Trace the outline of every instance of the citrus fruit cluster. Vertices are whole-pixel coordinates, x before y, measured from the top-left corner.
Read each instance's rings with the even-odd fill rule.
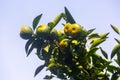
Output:
[[[22,26],[20,31],[20,35],[23,39],[27,40],[25,47],[25,50],[27,54],[28,57],[34,48],[35,50],[36,48],[36,55],[37,55],[39,59],[44,61],[44,64],[40,65],[36,70],[35,73],[35,77],[45,66],[47,71],[48,69],[51,73],[51,75],[46,75],[44,79],[52,79],[52,77],[56,76],[61,79],[64,80],[109,80],[110,75],[108,74],[110,73],[116,73],[112,76],[113,80],[116,75],[117,77],[119,72],[114,72],[116,71],[120,71],[120,68],[111,65],[111,61],[108,59],[108,55],[107,54],[99,45],[107,39],[107,36],[109,33],[100,34],[92,32],[96,29],[94,29],[86,30],[84,27],[77,23],[75,21],[71,15],[67,8],[65,8],[65,13],[61,13],[55,17],[55,19],[47,24],[42,24],[38,25],[39,21],[41,18],[42,14],[38,15],[33,21],[33,28],[32,28],[28,26]],[[60,22],[61,19],[64,19],[66,23],[63,23],[61,27],[63,28],[61,30],[57,30],[55,29],[56,25]],[[112,59],[119,47],[119,45],[113,49],[111,56]],[[99,55],[101,54],[98,54],[98,50],[100,50],[104,57],[104,58]],[[117,32],[116,27],[113,27]]]

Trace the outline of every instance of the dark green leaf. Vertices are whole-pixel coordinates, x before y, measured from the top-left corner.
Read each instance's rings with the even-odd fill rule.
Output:
[[[119,52],[117,54],[118,65],[120,65],[120,49]]]
[[[116,72],[112,74],[111,80],[118,80],[119,76],[120,77],[118,72]]]
[[[101,62],[100,63],[102,62],[103,64],[103,59],[99,54],[95,53],[91,55],[93,56],[92,57],[97,60]]]
[[[101,37],[97,34],[99,33],[94,33],[90,35],[88,39],[100,38]]]
[[[111,24],[112,29],[118,34],[120,34],[120,29],[114,25]]]
[[[27,53],[30,46],[34,40],[33,37],[32,39],[28,40],[25,46],[25,49],[26,53]]]
[[[117,54],[120,49],[120,44],[119,44],[115,46],[114,47],[111,53],[111,60],[115,55],[116,54]]]
[[[87,34],[91,34],[95,29],[96,28],[92,29],[91,29],[87,31]]]
[[[118,44],[120,44],[120,40],[119,40],[115,38],[115,40],[116,40]]]
[[[48,80],[53,78],[55,76],[51,75],[50,76],[48,75],[47,75],[43,78]]]
[[[42,49],[41,53],[42,52],[43,59],[49,60],[48,59],[50,58],[50,54],[43,49]]]
[[[50,28],[51,31],[53,29],[55,24],[53,23],[55,22],[49,22],[48,25]]]
[[[40,60],[44,60],[44,58],[42,54],[41,48],[37,48],[37,53],[36,53],[38,57]]]
[[[92,54],[96,53],[96,51],[100,48],[93,47],[95,48],[90,49],[90,52],[89,50],[88,55],[92,55]]]
[[[33,23],[33,29],[34,31],[37,26],[42,16],[42,14],[38,15],[38,16],[34,18]]]
[[[108,71],[112,73],[114,72],[115,68],[113,65],[109,65],[107,68]]]
[[[34,76],[35,77],[45,66],[45,64],[40,66],[36,69]]]
[[[28,49],[27,57],[28,57],[34,48],[35,48],[33,44],[32,44],[29,50]]]
[[[91,46],[91,48],[98,46],[100,44],[106,40],[104,39],[96,39],[98,40],[94,40]]]
[[[65,11],[66,17],[68,22],[72,24],[75,23],[76,23],[74,19],[71,14],[65,6]]]
[[[100,47],[100,49],[103,55],[107,60],[108,58],[108,56],[106,52]]]
[[[120,72],[120,67],[118,67],[115,65],[109,65],[107,68],[108,71],[112,73],[116,72],[114,71]]]
[[[105,66],[100,68],[104,68],[108,66],[111,62],[111,61],[105,59],[100,56],[99,54],[95,53],[93,54],[92,55],[93,59],[100,62],[97,63],[100,64],[104,64],[102,65]],[[99,65],[99,67],[100,67],[100,66]]]

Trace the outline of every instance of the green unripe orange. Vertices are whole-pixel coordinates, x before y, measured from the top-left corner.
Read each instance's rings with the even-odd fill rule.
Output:
[[[37,37],[38,36],[43,38],[47,38],[49,36],[50,32],[50,27],[48,25],[44,24],[43,24],[39,26],[38,26],[36,30]]]
[[[58,38],[58,33],[56,29],[52,29],[50,32],[50,38],[53,39],[53,40]]]
[[[32,36],[33,32],[31,27],[29,26],[24,25],[24,26],[21,27],[20,32],[20,37],[23,39],[30,39]]]

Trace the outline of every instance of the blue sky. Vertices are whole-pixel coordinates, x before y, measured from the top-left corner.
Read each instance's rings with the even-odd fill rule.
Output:
[[[110,52],[113,47],[116,43],[114,40],[114,38],[119,38],[119,36],[111,29],[110,24],[113,24],[119,27],[120,27],[120,1],[118,0],[1,0],[0,3],[0,65],[1,63],[0,70],[0,80],[43,80],[43,78],[45,74],[49,74],[49,72],[46,72],[45,69],[39,74],[34,78],[33,76],[34,74],[35,69],[41,64],[43,63],[38,59],[36,55],[34,55],[34,50],[33,53],[28,57],[27,58],[25,52],[24,48],[26,41],[21,39],[19,35],[20,27],[23,25],[32,25],[33,18],[40,14],[43,13],[43,15],[40,23],[46,23],[52,21],[55,16],[61,12],[63,12],[65,6],[67,7],[77,22],[82,25],[87,29],[96,28],[95,32],[101,33],[110,32],[109,39],[102,45],[105,50],[110,54]],[[63,27],[60,25],[57,26],[58,30],[59,29]],[[58,79],[53,79],[56,80]]]

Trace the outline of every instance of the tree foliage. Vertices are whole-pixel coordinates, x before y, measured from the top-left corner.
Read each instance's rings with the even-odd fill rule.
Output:
[[[48,27],[43,26],[39,28],[38,29],[38,24],[41,18],[42,18],[42,14],[41,14],[34,18],[32,28],[33,28],[33,32],[32,37],[30,37],[27,41],[25,46],[25,50],[28,56],[31,54],[33,49],[36,49],[36,55],[37,55],[39,59],[44,61],[44,64],[41,65],[37,67],[37,68],[34,75],[35,77],[44,67],[48,67],[45,69],[51,71],[51,75],[47,75],[43,78],[46,79],[51,79],[55,76],[62,80],[117,80],[120,76],[120,40],[116,39],[117,43],[113,48],[111,52],[110,58],[109,60],[108,53],[99,45],[106,41],[107,37],[109,33],[104,33],[98,34],[100,33],[94,33],[94,31],[95,29],[86,30],[83,26],[77,23],[76,22],[67,8],[65,6],[65,11],[64,12],[59,14],[55,17],[53,21],[49,22],[46,24]],[[56,30],[55,28],[62,18],[67,23],[62,23],[63,29],[65,30]],[[118,34],[120,34],[120,29],[117,27],[111,24],[111,28]],[[36,33],[38,32],[42,34],[43,34],[43,36],[38,36],[40,35]],[[115,62],[119,65],[114,65],[113,62]],[[45,35],[43,33],[44,32],[49,33]],[[48,29],[49,26],[49,31]]]

